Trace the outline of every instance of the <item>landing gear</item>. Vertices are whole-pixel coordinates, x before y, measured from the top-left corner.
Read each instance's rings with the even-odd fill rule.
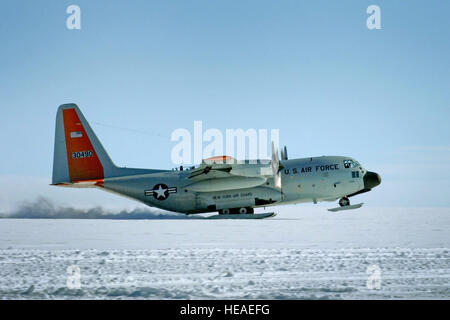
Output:
[[[254,209],[250,207],[244,207],[239,209],[239,214],[252,214],[254,213]]]
[[[348,197],[342,197],[339,201],[339,203],[340,207],[339,207],[328,209],[328,211],[334,212],[350,210],[355,209],[362,207],[363,203],[356,204],[352,205],[350,205],[350,201]]]
[[[339,200],[339,205],[342,207],[349,206],[350,204],[350,200],[346,197],[344,197]]]
[[[254,209],[250,207],[244,207],[240,208],[228,208],[219,210],[219,213],[220,215],[225,214],[252,214],[254,213]]]

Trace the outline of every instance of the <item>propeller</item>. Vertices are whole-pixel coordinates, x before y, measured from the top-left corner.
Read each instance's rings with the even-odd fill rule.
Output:
[[[281,160],[288,160],[288,157],[287,148],[288,147],[284,146],[284,149],[281,150]]]
[[[281,175],[280,171],[283,167],[281,163],[280,162],[278,155],[278,151],[275,147],[273,140],[271,145],[272,153],[272,159],[271,163],[272,171],[274,178],[274,183],[275,187],[280,189],[282,188],[281,181]]]

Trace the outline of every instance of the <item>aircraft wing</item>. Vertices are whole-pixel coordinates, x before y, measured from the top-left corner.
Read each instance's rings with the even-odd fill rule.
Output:
[[[273,176],[270,164],[262,165],[261,164],[229,163],[210,163],[203,161],[201,165],[192,171],[188,177],[189,183],[186,187],[191,190],[197,192],[209,192],[249,188],[258,186],[264,184],[267,180]]]
[[[194,169],[188,177],[191,183],[185,187],[196,192],[211,192],[249,188],[256,187],[264,184],[269,185],[281,190],[281,176],[280,171],[283,167],[278,158],[278,152],[272,141],[272,157],[271,161],[262,162],[260,161],[249,162],[243,161],[237,161],[231,157],[225,156],[214,157],[203,160],[201,165],[196,169]],[[269,179],[273,179],[273,184],[265,184]],[[287,159],[287,150],[282,156]]]

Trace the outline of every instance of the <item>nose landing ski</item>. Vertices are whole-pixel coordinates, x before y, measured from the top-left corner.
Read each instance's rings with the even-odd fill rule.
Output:
[[[348,210],[356,209],[362,207],[363,203],[359,203],[359,204],[343,206],[338,207],[334,208],[328,209],[328,211],[335,212],[339,211]]]

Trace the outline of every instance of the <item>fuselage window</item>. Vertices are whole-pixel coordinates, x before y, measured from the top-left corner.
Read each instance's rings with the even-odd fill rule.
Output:
[[[360,165],[358,162],[354,161],[352,161],[351,167],[354,168],[361,166]]]
[[[352,171],[352,178],[359,178],[360,174],[359,176],[359,171]]]
[[[344,162],[344,168],[355,168],[360,166],[361,165],[357,162],[352,160],[346,160],[342,161]]]
[[[344,163],[344,168],[350,168],[351,166],[351,162],[353,161],[349,160],[345,160],[343,161]]]

